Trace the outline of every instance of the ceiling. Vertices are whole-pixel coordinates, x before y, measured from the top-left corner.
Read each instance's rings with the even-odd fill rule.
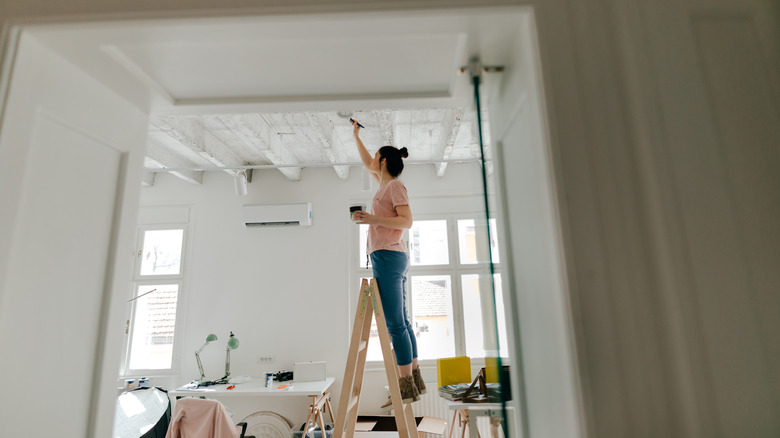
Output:
[[[205,171],[237,172],[244,168],[282,173],[291,180],[300,180],[303,167],[332,167],[338,178],[347,179],[350,168],[360,164],[347,114],[367,126],[360,135],[370,152],[385,144],[408,147],[410,154],[407,163],[427,163],[442,177],[450,163],[476,160],[480,155],[470,75],[458,73],[476,55],[484,65],[503,65],[509,59],[512,42],[525,12],[517,8],[405,14],[340,14],[309,16],[275,16],[142,22],[44,26],[30,30],[35,37],[150,115],[144,183],[152,186],[156,172],[167,171],[190,183],[201,184]],[[488,113],[482,112],[484,139],[489,154]]]

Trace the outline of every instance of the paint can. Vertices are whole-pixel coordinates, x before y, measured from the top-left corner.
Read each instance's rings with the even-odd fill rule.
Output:
[[[350,219],[353,220],[355,220],[354,219],[353,215],[355,211],[360,211],[365,210],[365,205],[353,205],[349,207],[350,215]]]

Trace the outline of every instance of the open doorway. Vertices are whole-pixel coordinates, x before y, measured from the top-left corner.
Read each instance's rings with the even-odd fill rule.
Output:
[[[555,213],[550,187],[537,182],[552,180],[545,165],[542,105],[535,57],[534,42],[526,39],[532,32],[532,18],[526,8],[479,13],[464,12],[399,15],[308,17],[220,20],[153,23],[70,25],[35,27],[26,30],[33,44],[60,57],[132,105],[124,111],[156,117],[181,117],[221,114],[299,114],[356,109],[375,112],[408,109],[432,112],[440,108],[471,108],[472,93],[467,77],[460,82],[454,72],[477,53],[484,63],[508,66],[506,77],[486,84],[490,119],[497,118],[493,132],[496,145],[503,144],[503,179],[491,182],[498,217],[501,250],[506,264],[533,262],[512,252],[516,246],[510,236],[523,241],[527,224],[539,240],[534,244],[547,249],[546,258],[529,264],[542,272],[526,278],[552,278],[552,284],[538,283],[539,288],[563,288],[555,239]],[[509,272],[506,291],[509,348],[513,361],[516,400],[522,400],[525,388],[520,358],[521,334],[518,320],[519,296],[511,291],[523,288]],[[549,310],[558,318],[545,323],[557,328],[563,350],[552,353],[565,358],[556,365],[573,367],[572,355],[565,349],[568,341],[562,303],[558,309]],[[195,331],[204,320],[217,324],[205,311],[199,319],[189,315],[185,331],[193,337],[184,341],[182,351],[189,351],[201,336]],[[240,56],[242,49],[259,45],[281,55],[248,60]],[[132,160],[139,167],[122,176],[131,181],[142,174],[137,149],[133,158],[124,151],[117,160]],[[224,171],[202,175],[205,184],[231,185]],[[276,178],[286,178],[285,185],[294,185],[296,180],[280,171],[268,180],[255,173],[253,184],[274,183]],[[522,212],[521,204],[530,198],[544,208],[545,214]],[[95,309],[95,324],[110,324],[109,309]],[[528,178],[527,193],[506,190],[516,186],[518,173]],[[340,67],[330,71],[311,60],[326,55],[326,63]],[[526,143],[542,147],[524,149],[518,139],[529,138],[529,132],[536,136]],[[193,360],[182,359],[176,370],[183,375]],[[237,75],[228,81],[214,81],[213,77],[225,77],[224,67]],[[348,66],[358,64],[376,70],[360,73]],[[87,411],[98,417],[94,399],[86,403]],[[129,245],[112,227],[117,246]],[[109,224],[114,223],[115,205],[105,213]],[[73,126],[66,114],[49,117]],[[113,137],[117,134],[108,127],[96,137]],[[351,160],[333,160],[333,167],[348,166]],[[288,56],[307,45],[307,56]],[[477,173],[464,162],[465,174],[475,178]],[[112,304],[114,321],[124,305]],[[95,351],[104,352],[101,338],[95,339]],[[535,269],[510,267],[514,275]],[[258,82],[257,73],[272,73],[272,77]],[[203,167],[198,165],[179,170],[196,173]],[[442,160],[438,157],[427,164],[428,172]],[[529,165],[528,172],[515,171],[515,165]],[[369,50],[383,45],[404,50]],[[563,382],[564,390],[573,391],[573,382]],[[122,42],[100,40],[101,33]],[[127,279],[112,278],[112,288]],[[532,159],[514,161],[525,153]],[[424,57],[426,53],[438,54],[441,58]],[[513,207],[521,209],[509,220]],[[340,312],[349,313],[350,306],[342,306]],[[255,366],[256,356],[245,360]],[[123,164],[114,164],[119,175]],[[516,424],[523,424],[518,411]],[[104,375],[102,385],[111,380]],[[107,350],[120,351],[115,345]],[[482,210],[486,220],[490,212]],[[317,74],[311,75],[312,63]],[[234,196],[231,189],[224,196]]]

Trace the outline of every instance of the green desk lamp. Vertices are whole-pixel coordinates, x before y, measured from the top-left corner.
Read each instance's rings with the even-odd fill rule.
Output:
[[[234,335],[231,330],[230,335],[226,349],[225,371],[225,375],[219,380],[216,382],[223,383],[228,383],[230,375],[230,351],[238,348],[239,344],[239,340]]]
[[[218,339],[217,335],[213,334],[209,334],[206,338],[204,343],[195,353],[195,355],[200,375],[199,381],[202,382],[205,380],[205,376],[203,368],[199,354],[206,346],[208,344]]]

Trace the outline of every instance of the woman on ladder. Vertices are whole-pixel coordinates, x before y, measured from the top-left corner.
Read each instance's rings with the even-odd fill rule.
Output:
[[[412,326],[408,319],[406,307],[406,276],[409,265],[409,261],[402,235],[404,229],[409,229],[413,221],[406,188],[398,178],[404,167],[403,159],[409,156],[406,146],[400,149],[392,146],[383,146],[372,156],[367,150],[359,136],[361,127],[356,121],[352,120],[354,136],[359,154],[366,170],[378,181],[380,186],[373,199],[370,214],[363,211],[355,211],[352,218],[359,224],[368,224],[368,252],[373,268],[373,274],[379,287],[381,300],[396,359],[400,391],[404,404],[419,400],[426,390],[418,365],[416,341]],[[390,407],[392,403],[389,396],[382,409]]]

